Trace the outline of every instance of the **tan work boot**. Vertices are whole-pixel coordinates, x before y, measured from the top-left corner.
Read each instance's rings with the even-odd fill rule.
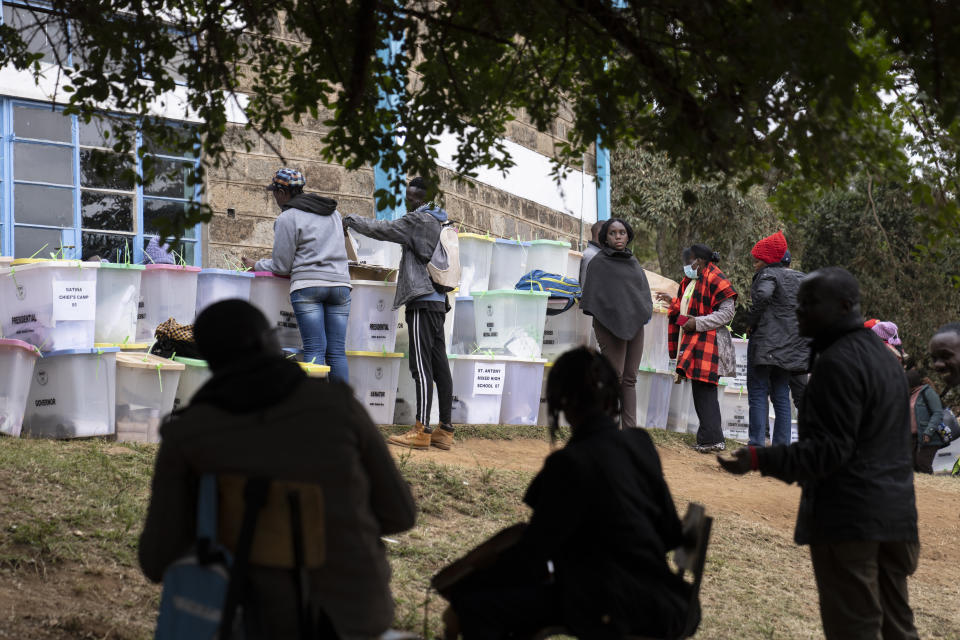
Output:
[[[430,435],[430,444],[442,450],[450,450],[454,441],[454,433],[445,429],[438,425]]]
[[[387,442],[394,444],[411,448],[424,450],[428,449],[431,442],[431,434],[425,433],[423,424],[417,421],[411,430],[403,434],[389,437]]]

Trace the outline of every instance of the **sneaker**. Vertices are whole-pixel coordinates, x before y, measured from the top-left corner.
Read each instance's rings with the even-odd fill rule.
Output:
[[[388,443],[411,448],[425,450],[429,448],[431,441],[431,434],[424,431],[424,426],[420,422],[416,422],[412,429],[403,434],[389,437]]]
[[[430,444],[442,450],[450,450],[454,441],[454,435],[453,431],[447,429],[442,426],[438,426],[430,435]]]
[[[725,450],[725,442],[718,442],[720,443],[697,445],[694,448],[697,452],[705,454],[710,453],[717,452]]]

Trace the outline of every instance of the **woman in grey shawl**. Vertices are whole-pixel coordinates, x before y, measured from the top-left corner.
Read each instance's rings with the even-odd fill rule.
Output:
[[[636,427],[636,379],[643,351],[644,326],[652,317],[652,297],[645,273],[627,246],[634,238],[633,229],[624,219],[612,218],[605,222],[599,233],[601,250],[589,263],[581,300],[581,307],[584,313],[593,317],[593,325],[601,352],[612,364],[620,380],[622,405],[621,416],[621,428]]]

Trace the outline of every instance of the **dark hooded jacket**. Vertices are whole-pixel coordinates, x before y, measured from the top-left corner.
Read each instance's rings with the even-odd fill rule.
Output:
[[[797,544],[811,544],[862,541],[918,541],[909,417],[909,392],[905,373],[879,338],[864,326],[857,313],[813,341],[814,365],[800,405],[797,443],[757,449],[759,470],[764,474],[801,485],[802,493],[795,534]]]

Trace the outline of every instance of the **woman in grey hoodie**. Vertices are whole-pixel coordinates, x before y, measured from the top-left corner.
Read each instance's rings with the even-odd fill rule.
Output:
[[[275,221],[272,257],[256,261],[243,257],[244,264],[256,270],[291,276],[291,299],[303,342],[304,361],[330,365],[330,378],[348,383],[348,369],[345,348],[351,289],[347,257],[343,239],[342,220],[333,199],[303,192],[305,181],[301,173],[295,169],[283,168],[278,171],[268,187],[282,211]]]

